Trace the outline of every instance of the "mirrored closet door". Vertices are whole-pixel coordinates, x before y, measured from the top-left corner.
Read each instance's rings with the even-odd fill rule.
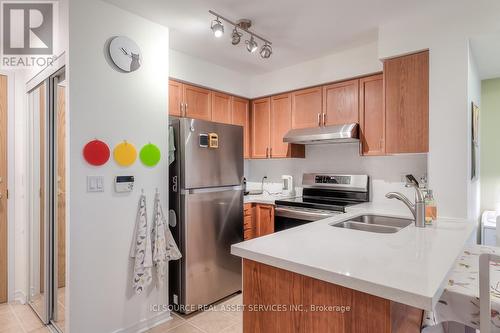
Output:
[[[59,332],[64,332],[65,320],[66,256],[66,104],[66,95],[65,74],[63,68],[54,74],[28,93],[29,108],[28,117],[29,129],[28,133],[29,197],[29,291],[28,300],[30,305],[44,323],[53,325]]]
[[[48,298],[46,297],[48,288],[46,276],[48,256],[47,255],[47,214],[45,198],[46,198],[46,145],[47,140],[46,135],[46,111],[47,107],[46,90],[45,82],[30,92],[28,96],[29,102],[29,129],[28,133],[29,151],[29,194],[30,209],[29,213],[30,247],[30,256],[29,292],[28,299],[31,306],[42,320],[46,323],[48,322]]]

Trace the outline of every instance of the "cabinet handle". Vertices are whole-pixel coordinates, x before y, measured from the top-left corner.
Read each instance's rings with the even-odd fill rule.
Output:
[[[326,113],[323,113],[323,126],[326,126]]]
[[[270,154],[269,154],[271,158],[272,156],[272,146],[270,149]]]
[[[322,127],[321,126],[321,113],[318,113],[317,118],[318,116],[318,126]]]
[[[268,156],[269,149],[270,148],[266,147],[266,158],[268,158],[269,154]]]
[[[180,106],[180,115],[183,116],[183,104],[181,101]]]
[[[188,105],[186,102],[184,105],[184,116],[186,116],[188,107]]]

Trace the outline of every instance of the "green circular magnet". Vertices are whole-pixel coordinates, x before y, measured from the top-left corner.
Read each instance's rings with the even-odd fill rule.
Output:
[[[160,149],[155,145],[150,143],[143,146],[140,152],[140,159],[144,165],[151,167],[156,165],[160,160],[161,156]]]

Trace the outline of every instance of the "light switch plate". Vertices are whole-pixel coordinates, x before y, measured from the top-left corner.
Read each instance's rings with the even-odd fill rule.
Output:
[[[104,177],[102,176],[87,176],[87,192],[104,192]]]

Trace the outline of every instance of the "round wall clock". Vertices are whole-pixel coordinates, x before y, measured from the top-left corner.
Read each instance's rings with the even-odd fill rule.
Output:
[[[134,41],[127,37],[123,36],[117,36],[112,39],[109,45],[109,53],[112,60],[115,65],[122,70],[126,72],[132,72],[138,69],[141,65],[141,54],[140,50],[138,46]]]

